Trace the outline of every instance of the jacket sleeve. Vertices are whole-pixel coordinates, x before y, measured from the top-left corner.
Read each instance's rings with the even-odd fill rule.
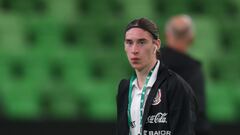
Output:
[[[127,96],[126,91],[128,87],[129,81],[127,80],[121,80],[120,84],[119,82],[117,97],[116,95],[117,111],[117,118],[116,129],[117,135],[122,135],[127,134],[128,130],[127,116],[126,107],[127,109],[127,104],[125,100],[126,100]]]
[[[170,76],[168,87],[169,93],[168,93],[169,113],[169,123],[170,129],[172,133],[171,135],[194,135],[194,126],[196,119],[196,102],[194,94],[192,90],[188,84],[179,76],[175,74],[171,78]]]
[[[122,95],[125,93],[123,93],[128,82],[126,82],[128,81],[124,79],[122,80],[121,80],[118,86],[118,90],[116,98],[117,108],[117,116],[119,119],[119,116],[123,108],[122,107],[121,101],[122,99]]]

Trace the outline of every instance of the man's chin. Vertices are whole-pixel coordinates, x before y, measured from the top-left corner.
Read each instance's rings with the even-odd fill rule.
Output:
[[[142,69],[142,65],[139,63],[131,63],[132,68],[136,69],[134,70],[138,70]]]

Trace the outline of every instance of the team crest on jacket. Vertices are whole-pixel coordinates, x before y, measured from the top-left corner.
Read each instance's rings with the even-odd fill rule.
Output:
[[[152,106],[153,105],[158,105],[161,101],[161,89],[158,89],[158,91],[154,99],[153,100]]]

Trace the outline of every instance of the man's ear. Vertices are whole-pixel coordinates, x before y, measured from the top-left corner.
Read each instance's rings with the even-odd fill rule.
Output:
[[[192,44],[194,40],[194,39],[193,35],[191,35],[188,40],[188,44]]]
[[[161,41],[162,40],[158,39],[156,41],[155,39],[155,44],[157,48],[157,50],[160,49],[161,45]]]
[[[158,40],[154,40],[155,49],[154,52],[156,55],[156,52],[160,49],[161,43],[160,39],[156,39]]]
[[[156,53],[158,49],[159,48],[155,45],[154,55],[155,53],[156,55]]]

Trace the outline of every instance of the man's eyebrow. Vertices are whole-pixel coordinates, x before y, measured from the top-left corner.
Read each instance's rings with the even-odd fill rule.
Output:
[[[139,41],[146,41],[148,39],[144,38],[140,38],[140,39],[137,40]]]
[[[146,41],[148,39],[144,38],[139,38],[141,39],[137,39],[137,41]],[[125,39],[125,41],[134,41],[131,39]]]
[[[125,41],[133,41],[130,39],[125,39]]]

